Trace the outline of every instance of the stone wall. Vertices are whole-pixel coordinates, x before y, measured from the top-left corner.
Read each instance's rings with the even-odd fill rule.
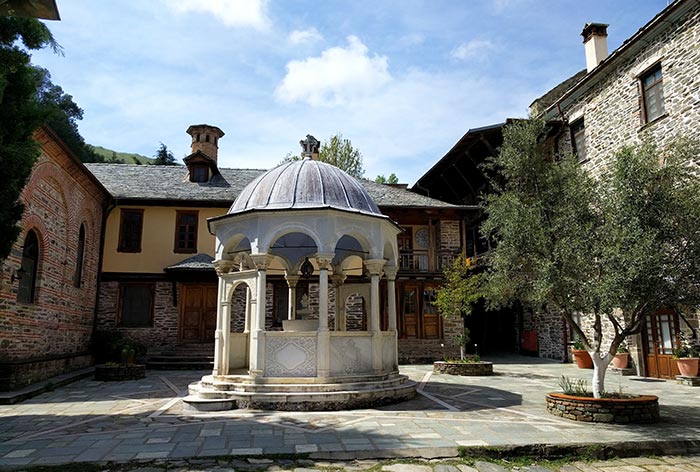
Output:
[[[700,50],[696,47],[700,40],[700,5],[695,4],[687,15],[674,23],[668,23],[666,31],[655,37],[645,37],[643,49],[631,57],[615,61],[615,67],[608,68],[607,72],[595,80],[595,84],[574,103],[562,110],[569,123],[584,117],[587,158],[586,166],[597,174],[604,168],[616,151],[625,146],[639,143],[645,139],[651,139],[661,145],[679,136],[700,138]],[[651,123],[642,123],[642,102],[639,89],[639,76],[659,62],[662,68],[665,115]],[[570,149],[569,133],[564,133],[565,140],[560,143],[563,149]]]
[[[120,327],[119,300],[119,282],[115,281],[101,282],[100,291],[100,300],[98,308],[97,328],[101,330],[116,330],[120,332],[126,337],[145,344],[148,348],[173,345],[178,342],[179,307],[173,304],[173,283],[168,281],[159,281],[153,282],[155,290],[154,309],[152,327]],[[181,291],[178,284],[176,289],[179,301]]]
[[[33,135],[41,147],[41,154],[20,197],[26,208],[19,224],[21,232],[8,258],[0,263],[0,389],[14,389],[45,378],[89,365],[91,361],[88,352],[95,307],[102,215],[107,196],[101,187],[95,183],[90,174],[49,130],[41,128]],[[35,232],[39,241],[39,257],[33,303],[17,302],[18,283],[17,270],[21,267],[23,244],[30,230]],[[75,286],[74,279],[78,253],[78,242],[81,224],[85,229],[85,239],[82,275],[79,286]]]
[[[539,312],[525,311],[523,314],[523,330],[535,330],[537,334],[539,357],[560,360],[566,359],[565,330],[569,328],[565,326],[565,320],[558,314],[550,312]]]
[[[551,393],[546,396],[547,410],[550,414],[577,421],[600,423],[651,423],[659,421],[660,417],[658,401],[658,397],[649,395],[629,398],[609,398],[597,399],[567,395],[556,393]]]
[[[583,165],[595,175],[600,175],[611,161],[614,154],[624,146],[633,145],[649,140],[663,146],[678,137],[700,139],[700,50],[697,46],[700,42],[700,4],[694,3],[686,14],[677,20],[664,22],[664,31],[654,36],[646,35],[640,42],[641,50],[625,58],[618,56],[613,65],[589,82],[594,84],[572,103],[562,107],[564,118],[570,123],[583,118],[585,127],[585,143],[587,159]],[[657,64],[661,65],[663,81],[664,115],[650,123],[643,122],[643,102],[640,95],[640,76]],[[570,131],[566,130],[560,137],[558,146],[564,153],[572,150]],[[606,343],[612,336],[611,324],[605,323]],[[699,314],[695,312],[690,321],[696,327],[700,325]],[[693,333],[686,324],[681,322],[681,328],[690,337]],[[641,346],[630,346],[635,353]],[[590,323],[584,320],[584,326],[588,328]],[[699,156],[694,164],[700,164]]]

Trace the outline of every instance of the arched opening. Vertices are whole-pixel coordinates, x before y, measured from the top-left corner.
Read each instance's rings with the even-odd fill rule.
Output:
[[[78,243],[77,247],[75,271],[73,279],[73,283],[75,287],[81,287],[82,281],[83,263],[84,259],[85,239],[85,228],[84,224],[81,224],[79,232]]]
[[[237,286],[232,293],[231,302],[231,311],[230,332],[235,333],[242,333],[245,331],[246,313],[247,307],[246,302],[247,300],[248,286],[242,283]]]
[[[30,230],[27,234],[24,242],[20,269],[18,270],[19,284],[17,297],[17,301],[23,303],[33,303],[35,296],[36,281],[39,259],[39,241],[35,230]]]

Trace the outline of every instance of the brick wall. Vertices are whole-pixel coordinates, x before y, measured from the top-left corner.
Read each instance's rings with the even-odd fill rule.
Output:
[[[102,216],[107,195],[92,179],[90,174],[48,130],[41,128],[34,134],[42,152],[20,197],[25,206],[25,211],[19,225],[22,230],[7,259],[1,262],[0,287],[0,382],[0,389],[14,389],[45,378],[89,365],[91,360],[87,353],[92,330],[95,306]],[[39,242],[39,258],[33,303],[17,303],[18,280],[11,280],[21,264],[23,243],[30,230],[36,232]],[[85,226],[85,240],[82,276],[80,287],[73,286],[78,250],[78,241],[81,224]]]

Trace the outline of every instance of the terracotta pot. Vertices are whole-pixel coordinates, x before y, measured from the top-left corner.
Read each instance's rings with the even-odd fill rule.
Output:
[[[681,376],[690,377],[697,377],[700,363],[700,358],[678,358],[676,360],[679,372]]]
[[[580,368],[585,369],[589,369],[593,368],[593,363],[589,353],[585,350],[572,349],[573,358],[576,364]]]
[[[629,353],[617,353],[612,360],[612,363],[613,367],[620,369],[624,369],[628,367],[629,359]]]

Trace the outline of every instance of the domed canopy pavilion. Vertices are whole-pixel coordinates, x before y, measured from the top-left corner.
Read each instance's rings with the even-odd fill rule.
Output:
[[[200,410],[255,408],[298,410],[355,408],[399,401],[415,395],[415,384],[398,373],[395,280],[397,269],[397,236],[402,230],[380,211],[360,182],[334,166],[311,159],[306,158],[281,165],[261,175],[242,191],[226,215],[209,219],[209,229],[216,237],[216,270],[219,277],[214,372],[189,388],[192,395],[185,400],[189,407]],[[365,275],[369,280],[360,292],[368,294],[366,330],[347,331],[343,304],[343,285],[348,273]],[[266,292],[268,271],[283,273],[288,287],[288,305],[282,331],[266,330],[266,315],[269,303]],[[318,293],[312,308],[299,309],[296,288],[301,279],[317,283]],[[234,291],[245,289],[244,322],[242,332],[232,330],[232,310],[237,309]],[[318,149],[318,142],[310,135],[302,142],[309,154]],[[380,279],[386,279],[386,301],[380,298]],[[333,286],[334,302],[329,304],[329,280]],[[334,322],[329,327],[329,306],[333,306]],[[385,331],[381,330],[380,314],[385,311]]]

